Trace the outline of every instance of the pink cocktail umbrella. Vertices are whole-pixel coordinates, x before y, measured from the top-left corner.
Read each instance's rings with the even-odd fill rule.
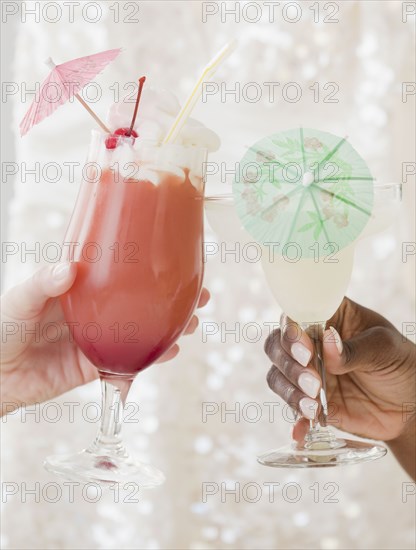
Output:
[[[65,103],[74,97],[85,107],[90,114],[105,132],[110,133],[109,129],[103,123],[92,110],[79,94],[83,87],[89,83],[113,60],[119,55],[122,49],[112,49],[92,55],[79,58],[57,65],[49,57],[45,62],[52,70],[41,86],[29,109],[20,124],[20,128],[21,136],[25,135],[31,128],[53,113],[59,106]]]

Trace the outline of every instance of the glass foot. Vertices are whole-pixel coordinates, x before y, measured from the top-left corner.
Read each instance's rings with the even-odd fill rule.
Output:
[[[47,471],[61,476],[72,481],[79,481],[85,483],[97,483],[101,485],[109,485],[115,483],[122,483],[133,482],[140,486],[149,488],[157,486],[163,483],[165,479],[164,474],[160,471],[152,466],[141,463],[130,456],[126,454],[122,456],[115,456],[110,454],[98,453],[93,452],[87,449],[78,453],[66,455],[56,455],[47,457],[44,466]]]
[[[267,466],[276,467],[296,468],[311,467],[331,467],[349,464],[354,464],[377,459],[382,457],[387,453],[387,449],[381,445],[371,444],[363,442],[344,439],[333,438],[330,443],[323,441],[319,441],[314,443],[306,442],[303,444],[298,444],[294,443],[278,449],[267,452],[257,457],[259,463]]]

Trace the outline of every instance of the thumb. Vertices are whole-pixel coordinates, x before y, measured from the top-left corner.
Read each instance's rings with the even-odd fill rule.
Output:
[[[13,287],[2,296],[2,316],[19,321],[30,320],[40,315],[48,300],[64,293],[72,286],[76,276],[76,264],[67,262],[63,262],[53,266],[45,266],[40,269],[33,275],[21,283]]]
[[[377,364],[381,355],[386,356],[387,350],[391,349],[392,339],[391,331],[387,327],[379,326],[372,327],[357,334],[352,338],[343,341],[335,328],[331,325],[329,329],[325,331],[323,341],[323,347],[325,367],[328,372],[335,375],[341,375],[358,369],[363,370],[369,370]]]

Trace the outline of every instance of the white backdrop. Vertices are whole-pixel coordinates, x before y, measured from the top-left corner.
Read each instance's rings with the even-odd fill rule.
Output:
[[[103,494],[95,504],[76,487],[72,503],[68,487],[60,485],[63,495],[53,504],[54,491],[41,495],[48,483],[57,482],[41,468],[45,454],[80,449],[89,442],[97,426],[80,415],[83,405],[100,399],[97,382],[71,392],[54,401],[80,403],[72,423],[65,412],[59,423],[48,422],[43,408],[37,415],[11,415],[2,425],[3,480],[17,488],[17,495],[4,497],[3,548],[122,549],[304,549],[409,549],[415,546],[414,524],[415,500],[402,501],[403,484],[410,481],[390,454],[378,462],[342,468],[291,472],[264,468],[255,462],[255,453],[287,442],[291,424],[283,419],[281,403],[274,422],[269,422],[267,402],[279,402],[267,387],[265,377],[269,365],[262,349],[268,323],[278,320],[280,312],[266,286],[259,265],[229,259],[224,263],[218,255],[208,258],[205,282],[213,298],[200,316],[202,328],[182,342],[180,356],[171,363],[150,368],[136,379],[129,400],[140,404],[139,421],[125,426],[125,436],[135,454],[163,469],[167,478],[165,486],[139,494],[139,502],[117,502],[113,493]],[[319,2],[319,14],[308,1],[298,4],[301,17],[297,23],[283,20],[296,17],[282,1],[273,22],[268,21],[265,6],[259,2],[264,17],[255,24],[229,15],[221,22],[221,11],[202,22],[203,1],[139,2],[139,23],[114,22],[113,2],[99,2],[103,15],[95,24],[84,20],[76,8],[74,24],[65,15],[56,23],[30,17],[19,23],[14,63],[16,83],[41,81],[47,72],[41,61],[52,54],[56,63],[109,48],[123,46],[123,54],[97,80],[104,93],[95,110],[103,115],[113,98],[112,83],[132,82],[144,73],[153,84],[169,88],[183,101],[200,68],[230,37],[237,37],[240,47],[218,72],[215,81],[230,88],[250,82],[259,83],[264,95],[256,102],[216,94],[197,106],[195,116],[221,135],[222,147],[211,159],[231,166],[241,158],[246,147],[267,134],[303,124],[347,136],[362,154],[379,182],[402,181],[402,163],[414,161],[414,96],[402,101],[402,82],[414,82],[414,16],[402,23],[402,2],[331,2],[338,8],[337,23],[322,22],[331,13]],[[414,241],[414,179],[404,184],[404,207],[397,227],[359,246],[349,296],[387,316],[398,328],[414,319],[413,266],[400,260],[402,241]],[[9,240],[29,246],[62,240],[79,184],[35,182],[30,175],[25,183],[14,180],[15,196],[9,207]],[[6,106],[13,110],[13,129],[18,162],[83,162],[89,140],[90,120],[78,105],[68,104],[21,140],[16,129],[28,105],[19,94],[9,99]],[[262,414],[257,422],[251,422],[257,409],[246,407],[238,422],[229,414],[223,423],[217,414],[203,422],[202,407],[207,401],[229,408],[257,402]],[[7,287],[22,279],[39,266],[32,257],[23,264],[18,255],[7,260]],[[202,483],[227,484],[228,490],[240,486],[240,502],[230,493],[202,497]],[[205,322],[240,328],[239,336],[204,336]],[[280,90],[291,82],[303,93],[297,102],[286,101]],[[209,179],[207,192],[227,191],[229,186],[214,176]],[[335,82],[337,103],[325,103],[325,83]],[[270,101],[264,82],[280,82],[274,101]],[[263,332],[259,342],[247,331],[248,323],[257,323]],[[267,482],[278,482],[274,501],[270,503]],[[317,103],[309,87],[318,81],[321,93]],[[24,484],[41,492],[23,499]],[[120,14],[126,16],[125,3],[120,2]],[[246,19],[252,19],[254,12],[245,11]],[[215,238],[207,227],[207,241]]]

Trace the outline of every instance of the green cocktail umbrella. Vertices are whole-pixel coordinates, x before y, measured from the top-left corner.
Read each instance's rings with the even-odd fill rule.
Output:
[[[297,128],[269,136],[255,143],[247,152],[240,163],[233,184],[233,191],[237,212],[245,228],[256,241],[267,246],[274,244],[276,252],[289,255],[289,247],[294,247],[290,254],[299,258],[323,257],[335,253],[354,241],[362,231],[369,219],[373,204],[373,178],[365,162],[346,139],[329,133],[307,128]]]

